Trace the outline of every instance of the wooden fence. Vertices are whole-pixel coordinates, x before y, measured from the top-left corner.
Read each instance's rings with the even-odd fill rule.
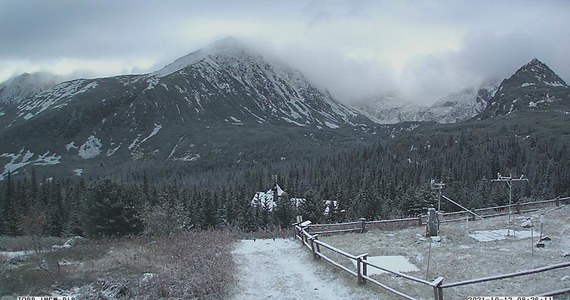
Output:
[[[444,300],[444,290],[456,287],[517,277],[540,273],[562,268],[570,268],[570,262],[562,263],[518,272],[443,284],[445,277],[438,277],[432,281],[425,280],[378,266],[368,261],[368,253],[357,255],[351,254],[318,240],[319,234],[330,234],[346,232],[364,232],[368,228],[398,228],[423,225],[422,216],[417,218],[377,221],[368,221],[361,219],[357,222],[334,224],[319,224],[302,227],[295,223],[295,235],[313,254],[315,259],[323,259],[351,275],[357,278],[358,283],[363,284],[369,282],[381,288],[405,299],[418,300],[413,297],[368,276],[368,269],[374,268],[431,288],[434,300]],[[569,203],[570,197],[550,200],[524,203],[519,206],[525,205],[525,209],[519,212],[535,210],[542,207],[554,204],[558,206]],[[325,248],[356,263],[356,270],[349,268],[323,253],[321,248]],[[483,215],[488,217],[507,214],[508,206],[488,208],[476,210],[477,214]],[[570,293],[570,288],[548,292],[535,296],[552,296]],[[452,221],[459,213],[450,213],[446,216],[454,215],[454,217],[447,219],[443,217],[443,221]],[[460,217],[456,220],[465,220],[466,215],[462,218]]]
[[[375,268],[412,281],[431,287],[436,294],[444,278],[439,278],[431,282],[398,272],[383,268],[383,267],[375,265],[367,260],[368,254],[366,253],[358,255],[354,255],[341,250],[319,240],[317,234],[311,234],[307,232],[306,227],[302,227],[297,224],[295,228],[296,237],[306,246],[311,250],[316,259],[323,259],[351,275],[357,278],[358,283],[363,284],[369,282],[378,286],[394,294],[406,299],[417,300],[417,299],[404,293],[377,280],[368,276],[368,268]],[[325,248],[350,260],[355,262],[356,266],[356,270],[347,267],[336,261],[332,258],[324,254],[320,249]]]
[[[369,221],[362,219],[356,222],[352,222],[331,224],[312,224],[307,226],[306,230],[312,234],[327,235],[340,233],[359,232],[363,232],[369,229],[390,230],[394,230],[426,225],[427,215],[419,215],[421,216],[410,218],[373,221]],[[525,213],[535,211],[541,208],[555,205],[557,206],[570,204],[570,196],[563,198],[558,198],[550,200],[527,202],[512,204],[511,209],[513,214]],[[509,205],[486,208],[474,209],[475,213],[483,217],[493,217],[509,214]],[[438,215],[439,219],[441,223],[463,221],[467,218],[471,218],[474,216],[471,213],[464,211],[458,212],[443,213]]]

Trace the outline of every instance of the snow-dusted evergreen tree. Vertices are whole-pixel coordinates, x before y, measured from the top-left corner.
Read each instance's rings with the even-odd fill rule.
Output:
[[[82,218],[81,219],[85,233],[90,237],[113,236],[120,236],[140,233],[143,229],[143,224],[139,217],[139,213],[140,205],[139,200],[142,196],[141,191],[136,186],[115,182],[110,179],[95,181],[88,187],[83,200]]]
[[[310,190],[305,193],[305,202],[301,206],[301,215],[303,216],[303,220],[309,220],[313,223],[320,223],[323,217],[324,207],[325,209],[324,201],[319,193],[313,190]]]

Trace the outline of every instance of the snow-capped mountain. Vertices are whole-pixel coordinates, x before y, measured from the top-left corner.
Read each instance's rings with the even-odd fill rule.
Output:
[[[570,89],[564,80],[563,80],[545,64],[535,58],[531,61],[516,71],[512,76],[507,79],[503,80],[498,90],[487,106],[485,110],[480,116],[481,118],[492,117],[500,115],[507,115],[519,110],[537,109],[554,105],[570,105]]]
[[[2,83],[0,83],[0,103],[13,104],[19,103],[25,99],[32,97],[41,92],[49,89],[64,80],[61,77],[54,74],[42,72],[38,72],[36,73],[26,73],[13,77]]]
[[[246,160],[246,153],[260,151],[286,151],[289,144],[299,148],[308,147],[308,151],[331,144],[336,140],[345,142],[358,138],[352,133],[374,123],[354,110],[336,101],[328,92],[319,90],[311,85],[301,73],[281,63],[276,63],[252,51],[233,39],[226,39],[181,58],[160,70],[151,74],[92,79],[83,79],[64,82],[23,101],[0,117],[0,137],[4,142],[0,147],[0,176],[28,165],[55,164],[67,164],[67,170],[83,169],[85,165],[99,165],[106,160],[123,161],[146,159],[189,162],[202,160],[215,155],[238,161]]]
[[[468,88],[439,99],[430,105],[424,105],[415,103],[401,96],[394,94],[379,97],[372,99],[367,99],[355,104],[358,109],[375,121],[382,124],[392,124],[407,121],[431,121],[441,123],[452,123],[467,120],[480,113],[487,106],[487,102],[491,99],[498,88],[499,80],[486,80],[479,88]]]

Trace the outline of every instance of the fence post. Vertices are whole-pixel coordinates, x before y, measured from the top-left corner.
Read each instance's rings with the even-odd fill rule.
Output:
[[[316,244],[316,250],[319,254],[321,252],[320,249],[320,245],[318,243],[314,243]],[[318,240],[318,235],[315,235],[314,238],[316,240]],[[320,256],[315,254],[317,259],[320,259]]]
[[[434,294],[434,300],[443,300],[443,289],[441,286],[443,282],[444,278],[445,277],[439,277],[435,279],[431,284],[433,288]]]
[[[560,207],[560,198],[558,195],[556,198],[556,206],[559,207]]]
[[[367,256],[368,258],[368,253],[367,253],[356,256],[357,278],[359,280],[357,280],[359,284],[366,284],[366,279],[362,275],[367,276],[367,265],[361,260],[366,260]]]
[[[421,215],[422,214],[418,215],[418,226],[421,227],[422,227],[422,216]]]
[[[367,264],[365,263],[363,263],[362,270],[362,274],[365,276],[367,276]],[[368,253],[367,253],[363,255],[363,259],[366,260],[367,260],[368,256]],[[364,284],[368,281],[364,278],[362,278],[363,282],[362,283]]]
[[[313,253],[315,260],[318,257],[316,253],[315,245],[314,241],[315,237],[313,236],[312,235],[309,239],[310,242],[311,250]]]
[[[361,221],[361,233],[364,233],[366,230],[366,226],[365,223],[366,225],[365,221],[366,223],[366,218],[360,218],[359,221]]]

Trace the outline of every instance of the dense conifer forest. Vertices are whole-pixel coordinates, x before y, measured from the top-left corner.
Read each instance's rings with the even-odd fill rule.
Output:
[[[435,196],[429,185],[431,179],[446,182],[444,194],[470,208],[507,204],[507,189],[503,184],[490,181],[498,174],[518,176],[524,174],[530,181],[513,186],[514,202],[568,196],[570,187],[570,154],[568,150],[567,133],[548,130],[548,121],[541,125],[509,120],[498,122],[483,122],[450,126],[427,126],[395,139],[336,153],[318,153],[309,158],[278,160],[211,168],[149,162],[143,168],[140,162],[113,175],[94,178],[39,178],[33,168],[28,176],[8,177],[0,183],[0,233],[10,235],[34,234],[59,236],[80,234],[90,236],[169,232],[192,229],[229,228],[250,231],[288,227],[299,214],[316,223],[348,221],[360,218],[381,219],[416,215],[435,203]],[[280,201],[273,211],[250,205],[254,193],[271,189],[273,174],[278,175],[278,182],[289,198],[305,198],[305,203],[296,209],[289,201]],[[337,200],[339,207],[325,215],[325,200]],[[451,211],[459,209],[444,201],[441,209]]]

